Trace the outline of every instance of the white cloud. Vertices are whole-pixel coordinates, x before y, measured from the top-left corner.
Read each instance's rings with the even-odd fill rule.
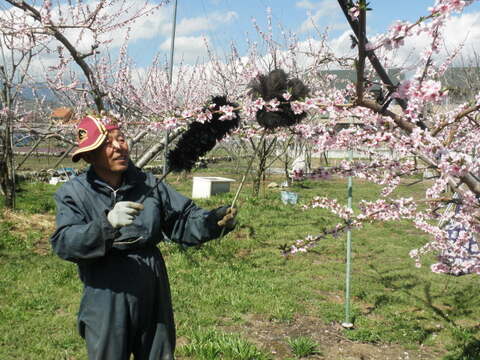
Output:
[[[465,59],[474,56],[476,50],[478,54],[478,45],[480,42],[480,12],[452,16],[447,22],[443,31],[444,37],[444,41],[441,45],[442,49],[439,54],[434,55],[434,59],[438,61],[442,61],[455,52],[462,43],[463,47],[457,57],[458,61],[462,58]],[[432,40],[429,35],[425,34],[419,37],[410,38],[406,41],[404,46],[398,50],[395,56],[398,64],[411,64],[420,60],[422,52],[429,47]]]
[[[216,28],[221,24],[225,24],[230,22],[238,18],[238,14],[233,11],[229,11],[224,13],[220,12],[215,12],[207,17],[183,18],[178,25],[177,30],[178,35],[186,35],[201,31],[211,30]]]
[[[130,32],[130,41],[132,42],[160,37],[169,37],[172,30],[172,16],[170,7],[162,7],[151,16],[141,18],[132,24]],[[227,12],[213,12],[208,16],[200,17],[184,18],[177,20],[176,31],[176,35],[184,36],[206,31],[213,30],[219,26],[230,22],[238,18],[238,14],[232,10]],[[121,46],[125,36],[126,30],[121,30],[113,39],[112,46]]]
[[[143,40],[147,40],[157,38],[160,36],[170,36],[171,30],[171,9],[166,7],[160,7],[153,15],[142,17],[130,25],[129,41],[131,43]],[[108,33],[104,36],[111,38],[113,40],[110,44],[111,47],[118,47],[124,44],[127,28],[124,28],[115,32],[115,34]]]
[[[296,6],[299,7],[309,9],[313,9],[317,6],[315,4],[308,0],[297,1]]]
[[[350,45],[352,44],[350,35],[353,33],[350,31],[344,31],[339,37],[332,39],[329,43],[330,47],[332,51],[337,57],[356,56],[356,48],[352,50]]]
[[[475,12],[454,16],[449,19],[443,31],[444,37],[444,41],[441,45],[442,49],[439,54],[435,54],[433,58],[437,63],[443,61],[456,50],[463,43],[463,48],[458,56],[458,62],[462,59],[474,58],[475,52],[479,53],[478,46],[480,42],[480,12]],[[407,38],[404,45],[395,51],[391,52],[388,60],[391,66],[410,67],[415,66],[421,58],[423,51],[429,48],[432,38],[427,33],[421,36],[417,36],[413,38]],[[356,56],[356,49],[350,49],[351,43],[350,36],[352,32],[347,30],[337,37],[330,40],[329,45],[336,56]],[[381,56],[382,52],[380,49],[376,51],[377,55]],[[369,36],[371,41],[374,41],[374,36]]]
[[[175,63],[177,63],[181,60],[185,63],[193,63],[197,61],[201,63],[207,60],[208,56],[207,50],[205,45],[206,43],[210,44],[210,41],[208,37],[196,36],[180,36],[175,38]],[[160,49],[166,51],[170,51],[170,39],[167,39],[160,45]]]
[[[307,32],[318,28],[323,29],[328,27],[331,30],[340,30],[348,28],[343,15],[339,8],[337,0],[323,0],[314,3],[308,0],[303,0],[296,3],[296,6],[307,9],[308,18],[300,25],[298,32]]]
[[[207,42],[211,48],[211,42],[208,36],[205,36],[205,32],[212,30],[223,24],[228,23],[238,18],[238,14],[233,11],[227,12],[215,12],[206,17],[183,18],[176,27],[175,48],[175,63],[181,62],[188,63],[203,62],[208,60],[208,55],[206,45]],[[165,51],[170,51],[171,36],[170,35],[171,30],[169,30],[168,35],[160,46],[160,50]],[[201,33],[200,36],[195,34]],[[168,27],[172,26],[168,23]]]

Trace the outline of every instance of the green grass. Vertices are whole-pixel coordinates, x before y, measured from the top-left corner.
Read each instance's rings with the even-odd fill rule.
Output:
[[[201,328],[197,331],[192,333],[190,343],[180,348],[177,355],[190,359],[209,360],[223,359],[228,360],[269,360],[270,356],[242,338],[236,335],[215,332],[211,330],[205,333]]]
[[[315,343],[326,357],[329,349],[312,334],[292,330],[302,317],[309,318],[313,325],[332,326],[344,320],[345,237],[324,239],[312,252],[287,258],[282,256],[279,247],[335,224],[337,219],[325,210],[317,209],[305,212],[299,208],[313,196],[334,196],[345,202],[346,185],[344,180],[308,181],[291,189],[299,193],[299,204],[286,206],[280,200],[279,190],[262,189],[259,198],[252,198],[248,183],[240,197],[237,229],[223,239],[210,242],[198,249],[183,249],[175,244],[165,243],[160,245],[169,270],[179,340],[178,359],[283,359],[298,357]],[[416,230],[407,222],[368,225],[353,232],[352,287],[351,311],[354,329],[341,331],[339,335],[354,341],[378,344],[396,344],[403,349],[429,348],[433,358],[453,360],[474,359],[480,347],[479,334],[480,301],[478,277],[472,275],[460,277],[441,276],[429,272],[429,258],[421,269],[415,268],[407,252],[427,242],[428,236]],[[75,265],[61,260],[49,252],[40,255],[36,249],[39,243],[46,243],[49,232],[33,226],[19,229],[10,218],[3,217],[0,223],[0,359],[86,359],[84,345],[76,330],[76,314],[80,300],[81,288]],[[56,187],[47,184],[21,183],[17,215],[27,218],[43,214],[53,217],[54,209],[52,195]],[[256,335],[261,326],[272,332],[286,334],[279,340],[287,351],[271,355],[273,344]],[[354,204],[360,199],[374,199],[379,190],[376,186],[354,181]],[[209,208],[231,203],[238,180],[231,192],[196,202],[201,206]],[[184,179],[170,175],[169,184],[190,197],[191,177]],[[197,171],[193,175],[215,175],[232,177],[240,180],[242,174],[220,173],[221,163],[216,169]],[[410,187],[400,186],[398,194],[420,193],[423,184]],[[277,178],[269,178],[266,182],[281,181]]]
[[[298,358],[305,358],[311,355],[320,354],[322,353],[318,350],[318,344],[314,340],[309,337],[303,336],[293,338],[286,340],[291,348],[292,353]]]
[[[52,192],[55,187],[46,183],[36,182],[22,182],[17,190],[17,191],[16,207],[29,214],[50,213],[54,213],[55,209],[55,204],[52,200]]]

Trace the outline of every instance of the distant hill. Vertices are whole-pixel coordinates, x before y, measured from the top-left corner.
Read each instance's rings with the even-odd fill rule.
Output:
[[[45,97],[46,101],[53,102],[58,101],[57,97],[55,95],[46,85],[46,84],[39,83],[28,87],[23,88],[22,94],[24,99],[31,100],[35,99],[34,98],[34,91],[35,89],[36,96]]]
[[[337,81],[333,84],[337,88],[345,88],[347,83],[355,82],[357,74],[355,70],[326,70],[318,72],[322,75],[336,75]],[[405,76],[401,71],[403,69],[395,68],[386,70],[389,76],[393,83],[397,83],[404,80]],[[376,75],[372,80],[376,82],[380,82],[380,80]]]

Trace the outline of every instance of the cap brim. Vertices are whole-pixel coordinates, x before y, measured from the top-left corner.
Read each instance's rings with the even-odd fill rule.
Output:
[[[101,134],[97,139],[92,145],[86,147],[78,148],[72,155],[72,162],[77,162],[82,158],[85,153],[92,151],[96,149],[102,145],[107,136],[105,135],[107,134]]]

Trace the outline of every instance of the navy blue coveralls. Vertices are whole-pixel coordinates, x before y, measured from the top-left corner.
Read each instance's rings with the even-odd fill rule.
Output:
[[[136,201],[157,183],[155,177],[142,171],[130,164],[124,175],[123,184],[115,190],[98,178],[92,168],[85,173],[72,179],[56,191],[55,198],[57,206],[56,229],[50,240],[54,251],[61,258],[77,263],[84,289],[78,316],[79,333],[86,341],[89,360],[128,360],[132,353],[137,360],[169,360],[174,358],[175,340],[175,330],[168,278],[163,258],[156,245],[163,239],[162,231],[173,241],[186,245],[197,245],[220,236],[221,228],[216,224],[219,219],[215,210],[207,211],[198,207],[190,200],[163,183],[143,203],[145,207],[135,219],[134,224],[115,230],[108,221],[106,214],[119,201]]]

